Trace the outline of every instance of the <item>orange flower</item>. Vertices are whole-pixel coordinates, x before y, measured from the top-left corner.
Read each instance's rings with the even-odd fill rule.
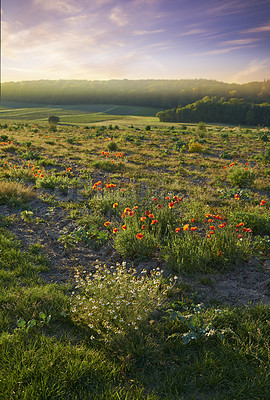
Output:
[[[104,223],[105,228],[106,227],[110,225],[110,222],[108,221]]]
[[[45,176],[42,174],[40,174],[40,178],[43,178]]]
[[[170,202],[168,205],[169,208],[173,208],[175,203],[174,202]]]
[[[223,166],[223,169],[226,169],[226,166]]]
[[[189,224],[185,224],[187,225],[184,225],[183,229],[184,231],[188,231],[189,229]]]
[[[206,214],[206,218],[209,218],[211,215],[212,214]]]
[[[155,202],[159,201],[158,200],[158,199],[154,197],[153,200]]]
[[[118,232],[118,228],[114,228],[113,231],[113,233],[117,233]]]
[[[139,233],[137,233],[136,236],[137,239],[141,240],[143,238],[143,234]]]
[[[195,222],[195,218],[192,218],[191,221],[192,223]]]
[[[142,221],[146,220],[146,217],[141,217],[140,220]]]
[[[209,233],[210,235],[211,233],[211,235],[215,233],[212,229]]]
[[[215,226],[210,226],[210,228],[211,230],[215,230]]]
[[[177,233],[180,232],[181,229],[179,227],[175,229],[176,234]]]
[[[234,197],[236,200],[239,200],[240,198],[239,194],[235,194]]]
[[[144,225],[143,224],[141,228],[142,230],[145,229],[146,226]]]
[[[151,225],[155,225],[158,221],[159,220],[153,219],[151,223]]]
[[[113,208],[116,208],[118,205],[118,203],[114,203],[113,206]]]
[[[166,195],[165,200],[170,200],[170,198],[171,197],[167,196]]]
[[[234,161],[233,163],[229,164],[230,167],[235,165]]]
[[[124,230],[128,229],[127,228],[126,224],[122,226],[122,229]]]
[[[213,219],[209,219],[208,221],[209,223],[213,223],[214,222]]]
[[[224,224],[220,224],[219,227],[220,228],[222,229],[223,228],[226,226],[226,223],[222,223]]]
[[[262,206],[266,204],[266,201],[265,200],[261,200],[260,205],[262,205]]]
[[[138,206],[134,206],[134,209],[137,210],[138,208]]]
[[[128,214],[126,213],[131,212],[131,209],[129,208],[125,208],[124,213]]]
[[[197,229],[197,227],[191,227],[190,230],[192,231],[196,231]]]
[[[148,217],[152,219],[154,218],[154,215],[153,214],[149,214]]]

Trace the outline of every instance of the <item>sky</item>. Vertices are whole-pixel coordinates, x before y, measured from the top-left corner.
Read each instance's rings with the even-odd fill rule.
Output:
[[[47,79],[75,79],[98,80],[121,79],[210,79],[233,83],[243,83],[270,79],[270,0],[1,0],[1,24],[2,82]]]

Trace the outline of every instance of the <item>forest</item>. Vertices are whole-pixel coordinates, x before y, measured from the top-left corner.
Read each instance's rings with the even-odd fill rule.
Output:
[[[108,104],[127,105],[149,107],[156,107],[163,111],[167,109],[183,107],[202,99],[206,96],[211,97],[224,98],[226,101],[232,98],[243,99],[247,102],[259,104],[270,102],[270,80],[266,80],[262,82],[252,82],[244,84],[226,83],[213,80],[199,79],[161,80],[125,80],[92,81],[86,80],[42,80],[32,81],[10,82],[2,83],[2,101],[34,103],[37,104],[74,104]],[[205,100],[203,105],[206,106]]]
[[[268,103],[257,104],[250,102],[248,102],[243,99],[232,98],[228,100],[224,98],[218,99],[215,97],[210,98],[207,96],[202,99],[183,107],[174,108],[166,110],[167,111],[156,113],[161,122],[200,122],[200,121],[212,123],[226,123],[233,124],[256,125],[270,125],[270,104]]]

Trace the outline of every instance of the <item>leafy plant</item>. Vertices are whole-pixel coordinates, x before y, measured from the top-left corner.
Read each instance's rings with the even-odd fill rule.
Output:
[[[224,339],[224,334],[229,332],[235,335],[235,334],[230,328],[222,329],[216,329],[213,325],[216,315],[219,315],[225,313],[225,310],[214,310],[214,314],[206,317],[204,312],[206,309],[203,304],[197,304],[191,303],[188,308],[188,315],[178,310],[170,309],[167,312],[171,320],[177,320],[183,323],[186,328],[187,328],[187,332],[183,333],[174,333],[168,336],[168,339],[175,338],[180,338],[183,344],[186,345],[194,340],[207,340],[212,337],[217,336],[222,342]]]
[[[255,175],[252,171],[243,169],[241,168],[235,168],[230,174],[229,172],[228,178],[231,183],[233,186],[237,186],[241,188],[247,187],[248,186],[252,186],[252,183],[253,185],[255,179]]]

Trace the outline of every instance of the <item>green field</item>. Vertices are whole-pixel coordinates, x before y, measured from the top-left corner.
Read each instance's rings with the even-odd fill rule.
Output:
[[[134,107],[94,106],[29,107],[25,104],[2,104],[0,115],[0,399],[141,400],[264,400],[269,398],[270,300],[270,135],[269,128],[160,123],[155,116],[155,110]],[[49,115],[60,116],[58,126],[48,125]]]
[[[159,110],[154,108],[146,107],[102,105],[86,105],[62,106],[52,107],[39,105],[39,107],[25,103],[3,103],[2,101],[0,108],[0,120],[6,120],[15,122],[23,121],[40,122],[48,120],[49,116],[54,115],[59,116],[61,124],[71,124],[82,125],[110,121],[114,122],[120,119],[124,121],[129,120],[130,116],[145,117],[154,117]]]

